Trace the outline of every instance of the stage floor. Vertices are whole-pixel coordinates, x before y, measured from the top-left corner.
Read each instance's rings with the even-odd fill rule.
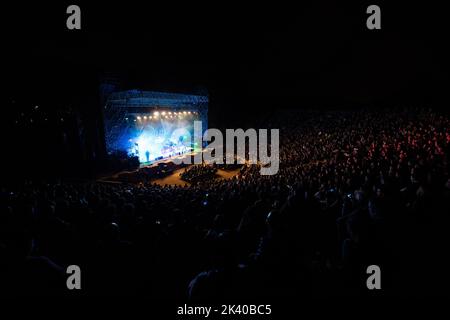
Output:
[[[186,157],[195,155],[196,154],[201,151],[192,151],[183,154],[169,157],[158,160],[148,161],[150,162],[144,162],[140,164],[140,168],[146,167],[150,167],[155,166],[161,163],[164,163],[173,162],[174,159],[182,159]]]

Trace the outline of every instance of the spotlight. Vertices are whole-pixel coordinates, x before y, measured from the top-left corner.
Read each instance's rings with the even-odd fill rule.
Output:
[[[183,111],[183,114],[187,114],[187,112],[185,111]]]
[[[141,117],[139,116],[137,116],[137,120],[141,120]]]
[[[158,113],[160,112],[156,111],[152,114],[156,117],[160,114]]]
[[[147,116],[144,116],[145,121],[147,118]]]
[[[154,117],[150,116],[149,115],[149,119],[152,119]]]
[[[164,112],[160,113],[164,116],[166,113],[167,112]]]
[[[173,112],[168,112],[169,115],[173,114],[171,113]]]
[[[189,111],[188,114],[191,114],[191,111]]]

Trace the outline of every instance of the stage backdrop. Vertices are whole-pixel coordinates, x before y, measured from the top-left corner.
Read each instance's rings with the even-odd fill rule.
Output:
[[[133,90],[113,92],[105,99],[104,113],[105,133],[107,153],[120,152],[126,152],[129,156],[138,156],[141,163],[153,161],[198,149],[202,147],[194,144],[194,121],[201,121],[203,132],[208,128],[208,96]]]

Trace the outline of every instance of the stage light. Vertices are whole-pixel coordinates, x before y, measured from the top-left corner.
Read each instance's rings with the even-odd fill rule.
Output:
[[[152,119],[154,117],[150,116],[149,115],[149,119]]]
[[[185,111],[183,111],[183,114],[187,114],[187,112]]]
[[[147,118],[147,116],[144,116],[145,121]]]
[[[137,120],[141,120],[141,117],[139,116],[137,116]]]
[[[126,121],[128,121],[128,118],[125,118]]]
[[[169,115],[173,114],[171,113],[173,112],[168,112]]]
[[[164,116],[165,114],[166,116],[166,112],[165,112],[160,113]]]
[[[156,111],[152,114],[156,117],[160,114],[158,113],[160,112]]]
[[[188,114],[191,114],[191,111],[189,111]]]

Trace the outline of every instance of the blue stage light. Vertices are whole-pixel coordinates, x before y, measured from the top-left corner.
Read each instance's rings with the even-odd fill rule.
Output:
[[[207,96],[157,92],[130,90],[129,91],[115,92],[109,95],[106,102],[107,110],[105,114],[105,140],[108,152],[124,151],[133,156],[137,156],[140,162],[146,162],[168,157],[191,151],[194,147],[191,140],[195,120],[201,120],[207,129],[207,114],[208,100]],[[190,117],[187,114],[191,105]],[[127,118],[134,121],[126,121]],[[193,113],[201,110],[201,112]]]

